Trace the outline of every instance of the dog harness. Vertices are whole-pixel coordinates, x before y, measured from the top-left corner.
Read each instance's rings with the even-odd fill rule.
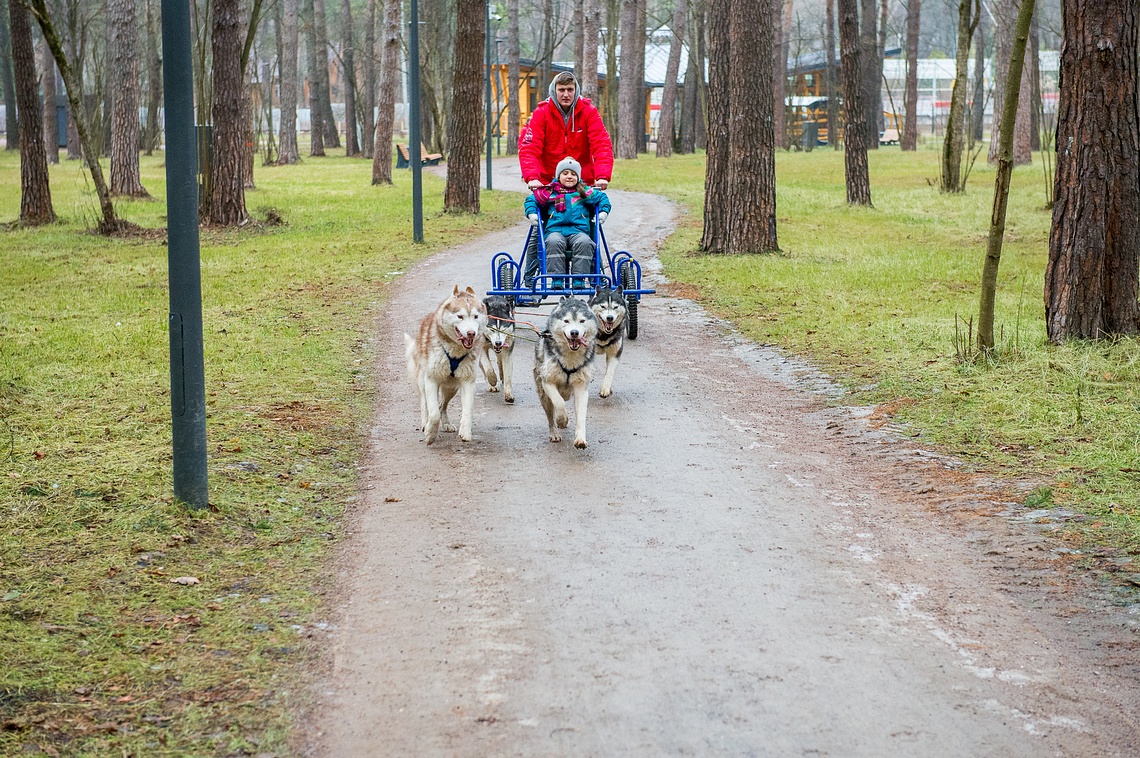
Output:
[[[450,366],[450,374],[453,378],[457,369],[463,361],[470,353],[466,353],[458,358],[454,357],[444,349],[443,351],[448,358]]]

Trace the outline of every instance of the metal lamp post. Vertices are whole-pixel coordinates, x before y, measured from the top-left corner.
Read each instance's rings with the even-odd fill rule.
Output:
[[[422,176],[421,143],[420,78],[418,27],[419,25],[417,0],[410,0],[410,11],[408,52],[409,128],[409,146],[410,166],[412,173],[413,209],[413,241],[419,243],[423,242]]]

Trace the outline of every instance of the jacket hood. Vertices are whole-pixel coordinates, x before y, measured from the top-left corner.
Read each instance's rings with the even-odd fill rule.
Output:
[[[558,109],[562,113],[564,120],[570,119],[574,113],[577,104],[580,97],[581,89],[579,82],[571,72],[560,72],[554,75],[548,88],[548,95],[551,101]],[[574,99],[567,110],[563,111],[557,99],[556,92],[556,83],[558,79],[569,74],[575,86],[575,92]]]

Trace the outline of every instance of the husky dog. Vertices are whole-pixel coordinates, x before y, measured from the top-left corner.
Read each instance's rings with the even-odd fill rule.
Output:
[[[590,371],[589,365],[595,355],[596,319],[586,302],[571,296],[564,296],[550,314],[546,327],[536,345],[533,373],[537,392],[547,417],[551,442],[561,442],[561,435],[558,430],[568,427],[566,402],[573,394],[575,415],[575,448],[586,449],[585,427]]]
[[[512,355],[514,347],[514,321],[515,315],[514,298],[509,296],[491,296],[483,299],[487,312],[487,333],[480,352],[479,362],[491,392],[499,392],[498,379],[502,380],[504,399],[507,403],[514,403],[512,384]],[[496,353],[498,368],[497,377],[494,362],[490,359],[492,350]]]
[[[448,420],[447,405],[458,391],[461,395],[461,412],[458,433],[459,439],[466,442],[472,440],[472,421],[475,392],[477,352],[486,324],[486,308],[470,286],[462,293],[456,284],[453,294],[444,300],[434,312],[422,318],[416,338],[405,333],[406,355],[409,375],[418,392],[421,406],[421,423],[426,444],[432,444],[440,431],[453,432],[457,429]]]
[[[627,311],[626,302],[621,285],[616,290],[598,286],[588,303],[596,318],[598,326],[596,345],[597,351],[606,356],[606,370],[598,396],[605,399],[612,394],[612,385],[623,349],[628,326],[626,319]]]

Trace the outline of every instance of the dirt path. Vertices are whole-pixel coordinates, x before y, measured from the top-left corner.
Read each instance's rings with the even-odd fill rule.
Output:
[[[516,351],[516,404],[510,407],[479,383],[473,443],[460,444],[451,433],[428,449],[417,432],[418,404],[404,374],[402,336],[457,283],[487,289],[491,253],[520,247],[524,226],[435,257],[407,273],[387,308],[377,337],[379,397],[361,495],[330,596],[330,657],[303,752],[324,756],[600,756],[726,755],[789,756],[1128,756],[1139,752],[1137,638],[1125,612],[1096,598],[1032,524],[1015,517],[999,488],[955,470],[902,438],[879,431],[858,409],[827,409],[807,374],[771,352],[744,344],[690,301],[661,295],[643,300],[640,338],[628,346],[611,399],[597,399],[597,371],[588,412],[588,451],[549,442],[530,376],[529,343]],[[615,191],[609,236],[651,266],[654,246],[671,227],[673,210],[660,198]],[[496,187],[517,185],[506,173]]]

